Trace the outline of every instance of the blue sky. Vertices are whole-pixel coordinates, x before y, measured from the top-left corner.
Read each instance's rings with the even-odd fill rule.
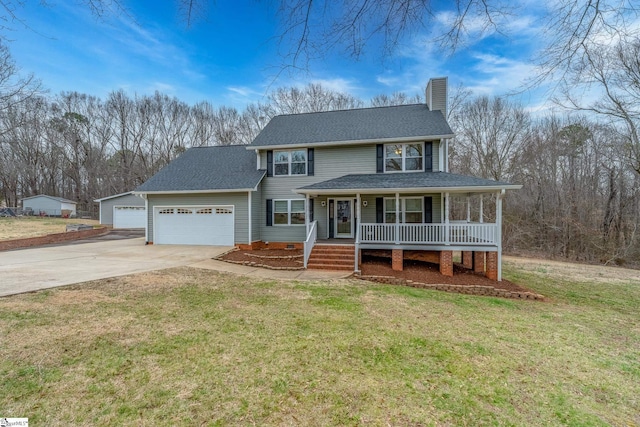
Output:
[[[526,78],[536,71],[529,61],[539,47],[541,15],[525,0],[519,13],[503,24],[509,35],[481,34],[473,21],[469,21],[470,42],[453,56],[444,55],[430,39],[431,33],[415,34],[405,40],[392,57],[380,58],[373,45],[358,62],[335,52],[318,61],[312,61],[307,72],[278,74],[283,61],[277,42],[279,31],[275,2],[239,0],[235,2],[220,0],[211,3],[207,19],[187,28],[181,19],[174,1],[154,1],[152,9],[146,1],[124,1],[135,20],[119,15],[97,18],[77,2],[59,0],[44,6],[33,0],[15,11],[30,28],[14,23],[11,30],[4,33],[15,60],[22,71],[35,74],[53,94],[63,91],[77,91],[105,98],[110,91],[122,89],[131,94],[149,94],[157,90],[191,104],[205,100],[214,104],[243,108],[247,103],[261,101],[268,90],[280,86],[303,85],[310,82],[319,82],[330,88],[347,92],[367,100],[377,94],[403,91],[410,95],[421,93],[429,77],[448,76],[450,87],[462,83],[477,94],[502,95],[519,89]],[[521,93],[516,98],[535,112],[544,102],[543,89]],[[432,30],[436,31],[447,21],[447,13],[439,14]]]

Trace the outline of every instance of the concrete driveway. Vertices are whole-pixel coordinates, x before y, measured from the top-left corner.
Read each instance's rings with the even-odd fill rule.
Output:
[[[214,257],[231,249],[231,247],[166,245],[144,245],[144,238],[96,241],[65,245],[42,247],[0,252],[0,296],[4,296],[93,280],[167,268],[191,265]]]

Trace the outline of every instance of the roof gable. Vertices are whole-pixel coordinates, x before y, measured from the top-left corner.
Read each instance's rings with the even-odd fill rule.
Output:
[[[67,199],[60,197],[45,195],[34,195],[36,196],[32,196],[21,199],[22,201],[42,197],[50,199],[57,201],[61,203],[68,203],[76,205],[78,203],[77,202]]]
[[[248,151],[244,145],[229,146],[197,147],[189,149],[179,157],[171,162],[144,183],[134,190],[134,192],[163,192],[218,191],[247,190],[254,189],[265,174],[265,170],[256,170],[256,155],[252,151]]]
[[[272,119],[251,144],[252,147],[291,145],[303,145],[334,142],[341,143],[412,138],[421,139],[445,137],[452,137],[453,133],[441,111],[430,111],[425,104],[369,108],[276,116]]]

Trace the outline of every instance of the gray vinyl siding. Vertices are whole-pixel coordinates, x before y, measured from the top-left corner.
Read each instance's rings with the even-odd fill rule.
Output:
[[[361,206],[362,212],[362,223],[376,223],[376,198],[380,197],[385,198],[394,198],[396,194],[382,194],[378,195],[361,195],[361,202],[367,201],[367,207]],[[406,194],[400,193],[400,198],[413,197],[432,197],[432,223],[441,223],[441,193],[410,194]]]
[[[439,171],[440,148],[440,142],[438,141],[433,141],[432,144],[432,156],[433,154],[432,163],[432,171],[437,172],[435,171]]]
[[[253,242],[261,240],[261,225],[260,218],[265,215],[261,209],[261,206],[263,202],[262,191],[262,185],[258,186],[258,190],[251,193],[252,215],[252,232],[251,241]]]
[[[120,197],[104,200],[100,202],[100,223],[104,225],[113,225],[113,211],[114,206],[138,206],[145,207],[145,201],[140,197],[132,194],[128,194]]]
[[[297,176],[265,177],[262,182],[262,197],[260,227],[261,240],[277,242],[303,242],[306,238],[306,228],[302,226],[266,226],[266,199],[305,199],[303,195],[293,193],[293,189],[342,176],[348,174],[361,174],[376,173],[376,146],[374,144],[346,147],[316,147],[314,151],[314,176]],[[319,200],[314,206],[314,214],[319,223],[318,238],[326,238],[326,206],[321,208]],[[266,151],[261,151],[261,167],[266,168]]]
[[[58,216],[62,215],[62,210],[70,210],[72,215],[76,215],[76,205],[71,203],[62,202],[48,197],[40,196],[27,200],[23,200],[23,208],[31,208],[36,216],[40,212],[45,212],[47,215]]]
[[[431,100],[431,110],[441,110],[446,119],[447,95],[447,78],[435,78],[431,80],[432,99]]]
[[[153,214],[155,206],[189,206],[212,205],[234,205],[234,239],[236,244],[246,244],[248,241],[248,195],[246,191],[239,193],[218,193],[174,195],[148,195],[148,209],[147,213],[148,223],[148,237],[149,241],[153,241]]]
[[[306,228],[302,226],[266,226],[266,200],[299,199],[305,199],[304,195],[296,194],[292,190],[300,187],[350,174],[367,174],[376,173],[376,144],[345,147],[315,147],[314,154],[314,176],[299,176],[265,177],[260,187],[262,191],[259,209],[253,208],[255,221],[257,214],[259,239],[268,242],[300,242],[306,240]],[[314,219],[318,221],[318,238],[324,239],[328,237],[328,197],[323,196],[312,199],[314,206]],[[376,219],[375,204],[376,195],[362,195],[361,199],[367,201],[367,208],[361,207],[362,222],[374,224]],[[440,193],[436,194],[425,194],[433,197],[433,222],[440,222]],[[439,161],[439,141],[433,141],[433,170],[437,172]],[[266,151],[260,151],[261,167],[266,169],[267,165],[266,156]],[[321,206],[321,201],[325,201],[325,207]],[[392,193],[385,197],[394,197]]]

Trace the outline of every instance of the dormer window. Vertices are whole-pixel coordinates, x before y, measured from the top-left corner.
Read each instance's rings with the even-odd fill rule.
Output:
[[[385,145],[385,156],[384,163],[386,172],[419,171],[424,171],[423,162],[423,157],[424,143],[412,143],[410,144],[389,144]]]
[[[274,176],[305,175],[307,174],[307,150],[294,150],[290,151],[273,151],[274,165]]]

